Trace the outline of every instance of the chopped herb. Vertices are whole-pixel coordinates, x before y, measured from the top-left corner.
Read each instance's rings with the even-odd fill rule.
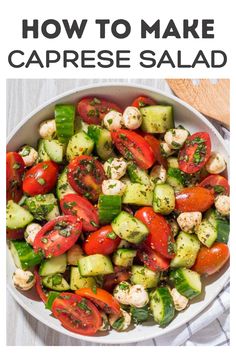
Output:
[[[97,223],[92,220],[91,219],[90,223],[92,226],[97,227],[99,225]]]
[[[101,100],[95,97],[94,97],[92,101],[90,101],[90,105],[94,106],[95,105],[97,104],[101,104]]]
[[[31,150],[30,146],[26,146],[24,147],[23,147],[22,151],[20,153],[21,156],[24,157],[29,155],[30,154],[30,150]]]
[[[63,206],[65,209],[70,209],[77,205],[77,203],[75,202],[65,202],[64,201]]]
[[[48,168],[48,164],[43,164],[42,168],[45,170]]]
[[[42,178],[41,177],[37,179],[37,182],[41,185],[45,185],[46,181]]]
[[[42,243],[47,244],[48,243],[48,239],[44,237],[41,239],[41,241]]]
[[[92,312],[90,308],[87,306],[87,302],[86,299],[82,299],[81,302],[77,302],[77,306],[81,309],[85,311],[86,313],[90,314]]]
[[[18,169],[22,166],[18,163],[14,163],[13,165],[13,169]]]
[[[97,292],[97,286],[95,285],[93,285],[92,288],[93,293],[96,294]]]
[[[219,194],[224,193],[225,193],[225,188],[223,186],[219,185],[216,185],[212,188],[214,188],[214,192]]]
[[[99,117],[99,110],[98,109],[94,109],[89,111],[88,111],[87,115],[90,117]]]
[[[106,237],[110,239],[114,239],[112,240],[116,239],[117,236],[116,235],[114,232],[111,232],[107,234]]]
[[[32,282],[34,279],[34,275],[30,275],[27,281],[26,282],[27,284]]]

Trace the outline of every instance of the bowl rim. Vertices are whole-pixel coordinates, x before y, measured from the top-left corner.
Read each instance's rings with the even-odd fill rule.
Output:
[[[224,147],[227,154],[227,160],[229,157],[229,149],[223,138],[212,123],[201,113],[189,104],[172,94],[156,88],[141,84],[125,82],[101,82],[99,83],[92,83],[87,85],[83,85],[66,91],[57,95],[42,103],[29,113],[20,121],[8,135],[6,141],[8,143],[22,126],[35,115],[48,106],[63,98],[83,91],[101,87],[122,87],[146,90],[161,95],[179,103],[187,109],[191,111],[205,124],[212,130],[213,130],[217,138]],[[59,327],[53,323],[48,322],[45,318],[41,317],[40,313],[36,314],[15,292],[11,285],[7,283],[7,289],[15,300],[20,306],[37,320],[55,331],[64,335],[67,335],[76,339],[94,343],[105,344],[121,344],[136,343],[136,340],[124,338],[111,339],[105,336],[98,337],[86,336],[74,333],[67,330],[61,326]],[[192,317],[187,321],[185,319],[170,328],[166,327],[164,333],[158,333],[155,335],[151,334],[149,335],[145,334],[144,336],[140,335],[139,336],[138,342],[164,336],[169,333],[174,331],[182,326],[187,322],[193,320],[196,316],[201,315],[206,308],[219,294],[228,282],[230,278],[230,269],[229,267],[223,275],[224,278],[213,295],[210,295],[207,301],[203,300],[201,310],[197,309],[187,317]]]

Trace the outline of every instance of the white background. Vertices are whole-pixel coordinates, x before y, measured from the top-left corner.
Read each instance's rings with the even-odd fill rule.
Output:
[[[235,51],[235,10],[232,6],[236,1],[200,0],[194,2],[189,0],[159,1],[155,0],[138,1],[127,0],[111,1],[104,0],[94,1],[90,0],[85,2],[80,0],[55,1],[43,0],[37,1],[20,0],[4,2],[4,10],[2,0],[1,19],[1,105],[2,110],[1,131],[1,186],[5,183],[4,159],[5,141],[5,79],[10,78],[115,78],[154,78],[183,77],[202,78],[206,77],[213,78],[231,78],[231,120],[232,142],[231,151],[235,151],[235,83],[235,72],[234,68],[236,64]],[[77,50],[86,49],[93,49],[97,50],[106,49],[129,49],[133,52],[132,63],[137,63],[137,51],[148,49],[161,52],[165,49],[175,52],[179,48],[185,53],[185,60],[191,62],[194,52],[200,49],[208,51],[212,49],[221,49],[228,53],[228,64],[224,68],[218,69],[171,69],[170,66],[165,66],[161,69],[143,69],[139,66],[132,65],[131,69],[81,69],[64,69],[57,67],[50,69],[37,69],[37,67],[29,69],[12,69],[7,62],[8,53],[15,49],[20,49],[29,53],[33,48],[43,53],[47,49],[73,49]],[[176,40],[170,39],[163,40],[150,38],[139,40],[140,22],[141,17],[152,24],[160,17],[162,23],[166,24],[171,17],[180,25],[183,18],[193,19],[214,18],[215,22],[215,39],[181,39]],[[88,18],[90,25],[89,30],[83,40],[74,39],[68,40],[65,36],[61,36],[57,39],[52,40],[43,38],[35,39],[21,39],[21,24],[22,18],[44,20],[50,18],[59,19],[66,18],[70,20],[75,19]],[[116,39],[110,36],[106,39],[98,40],[98,28],[94,24],[95,18],[108,18],[112,20],[123,18],[129,20],[132,26],[132,34],[125,40]],[[4,226],[2,223],[2,246],[3,254],[1,258],[2,264],[2,275],[3,277],[5,264],[4,255],[5,246],[4,233]],[[1,204],[1,215],[5,214],[4,193],[2,193]],[[235,181],[234,160],[231,166],[231,181]],[[5,318],[1,315],[3,334],[5,329]],[[168,352],[172,349],[167,347],[159,349],[163,352]],[[4,309],[4,294],[2,290],[2,309]],[[235,196],[235,187],[232,182],[232,195]],[[232,207],[232,222],[234,219],[235,207]],[[233,240],[235,227],[233,224],[231,234]],[[1,336],[2,346],[5,342],[5,335]],[[232,300],[231,306],[232,312],[236,309]],[[233,289],[235,293],[235,282],[232,276]],[[216,348],[208,348],[208,352],[218,349]],[[232,348],[235,341],[232,334]],[[236,257],[232,257],[232,267]],[[106,348],[96,348],[97,352],[100,349],[105,350]],[[56,348],[57,352],[64,348]],[[83,348],[84,351],[89,350],[89,348]],[[26,353],[28,348],[23,348]],[[182,352],[185,348],[179,348]],[[235,317],[233,313],[231,318]]]

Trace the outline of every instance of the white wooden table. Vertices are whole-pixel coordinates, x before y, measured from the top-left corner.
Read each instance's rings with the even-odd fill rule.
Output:
[[[136,83],[146,85],[150,87],[157,88],[169,93],[171,91],[165,80],[77,80],[73,80],[69,79],[65,80],[30,80],[7,80],[7,115],[8,119],[7,126],[7,134],[28,114],[39,105],[53,97],[68,90],[85,85],[93,83],[114,81]],[[80,341],[61,334],[49,328],[42,324],[30,315],[18,305],[14,299],[8,293],[7,300],[7,345],[16,346],[16,345],[27,346],[66,346],[95,345],[95,344]],[[145,342],[146,345],[155,345],[154,341],[150,340]]]

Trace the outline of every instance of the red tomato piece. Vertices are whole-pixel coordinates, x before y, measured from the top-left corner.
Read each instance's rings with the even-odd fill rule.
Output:
[[[82,288],[77,290],[76,289],[75,293],[83,297],[87,298],[97,305],[105,312],[109,314],[115,314],[120,315],[121,312],[119,303],[118,302],[110,293],[105,290],[100,288],[96,288],[95,292],[90,288]]]
[[[137,97],[132,103],[131,106],[133,106],[137,108],[140,108],[153,105],[157,105],[157,102],[154,100],[146,96],[141,96]]]
[[[114,274],[109,274],[104,276],[103,279],[103,287],[106,291],[111,292],[113,291],[114,287],[118,284],[123,281],[127,281],[130,277],[131,273],[127,269],[127,268],[116,266],[114,268]]]
[[[102,324],[102,318],[100,313],[94,304],[90,301],[74,293],[64,292],[59,295],[53,302],[52,307],[52,312],[55,317],[61,322],[63,326],[70,331],[80,334],[85,335],[94,335],[98,331]]]
[[[48,295],[46,291],[44,289],[42,284],[41,277],[39,275],[37,270],[34,270],[34,274],[36,282],[35,285],[37,293],[42,301],[45,303],[46,303]]]
[[[144,242],[148,246],[158,252],[162,255],[167,258],[173,258],[175,254],[174,253],[174,238],[172,234],[170,226],[166,220],[162,215],[155,213],[151,207],[144,207],[135,212],[135,217],[141,221],[147,226],[149,230],[149,234]]]
[[[7,202],[8,200],[12,200],[15,202],[19,202],[23,194],[22,187],[22,181],[25,165],[21,155],[16,152],[8,152],[6,155],[6,180],[7,198]]]
[[[85,198],[75,194],[67,194],[61,199],[60,204],[62,210],[65,215],[73,215],[75,216],[82,221],[82,227],[83,231],[88,232],[94,231],[97,230],[99,224],[99,220],[98,213],[97,209]]]
[[[68,180],[73,189],[78,193],[83,195],[87,198],[93,201],[97,200],[102,190],[101,186],[104,179],[106,179],[105,173],[102,164],[97,160],[93,157],[85,155],[82,155],[77,157],[70,162],[68,166]]]
[[[224,177],[220,175],[210,175],[204,179],[199,185],[200,186],[206,188],[210,190],[213,190],[215,197],[220,194],[229,195],[230,188],[229,185],[228,180]]]
[[[114,103],[101,98],[91,97],[87,97],[82,99],[82,100],[78,102],[77,111],[79,115],[83,120],[84,121],[89,124],[100,124],[104,117],[109,111],[114,110],[118,112],[122,113],[122,110]]]
[[[153,151],[151,147],[142,136],[133,131],[122,129],[118,129],[115,131],[111,132],[112,138],[114,142],[116,147],[119,151],[126,159],[130,160],[134,160],[140,168],[147,169],[153,165],[155,161],[155,157]]]
[[[87,255],[98,254],[109,255],[113,253],[117,248],[121,240],[113,231],[112,227],[109,225],[102,227],[98,230],[90,234],[87,238],[83,244],[83,248],[85,252]]]
[[[34,247],[35,252],[42,252],[46,258],[53,256],[58,256],[64,253],[73,246],[73,245],[78,239],[81,233],[82,227],[82,222],[74,216],[67,215],[65,216],[60,216],[46,223],[37,234],[34,240],[33,249]]]
[[[209,190],[205,188],[198,186],[194,187],[190,187],[184,188],[178,193],[177,192],[175,203],[176,201],[175,208],[178,212],[192,212],[196,211],[203,212],[210,208],[213,205],[214,201],[214,194]]]
[[[27,194],[31,196],[37,195],[40,194],[45,194],[51,191],[54,187],[57,181],[58,173],[58,166],[55,162],[49,161],[44,161],[46,162],[41,162],[32,167],[26,172],[25,177],[23,183],[23,191]]]
[[[7,229],[6,231],[7,239],[10,240],[23,239],[24,237],[24,230],[22,227],[21,229],[11,230],[12,229]]]
[[[200,170],[206,163],[210,156],[211,150],[211,142],[209,134],[205,132],[198,132],[189,136],[181,150],[179,152],[178,160],[179,164],[179,168],[184,172],[189,174],[194,173]]]
[[[146,245],[144,243],[138,247],[137,256],[140,260],[142,262],[150,269],[155,272],[158,271],[164,271],[168,269],[169,267],[170,261],[171,260],[164,257],[159,253]]]
[[[163,167],[167,168],[167,161],[166,157],[163,156],[161,152],[161,144],[160,146],[161,141],[157,139],[152,135],[147,133],[143,133],[143,136],[144,138],[148,143],[151,147],[153,151],[155,158],[155,159],[159,164],[165,166]]]
[[[215,273],[221,269],[227,261],[228,260],[230,255],[228,246],[224,243],[221,243],[215,242],[211,248],[208,248],[204,246],[201,247],[196,259],[195,263],[192,268],[192,270],[193,270],[200,274],[211,275]]]

